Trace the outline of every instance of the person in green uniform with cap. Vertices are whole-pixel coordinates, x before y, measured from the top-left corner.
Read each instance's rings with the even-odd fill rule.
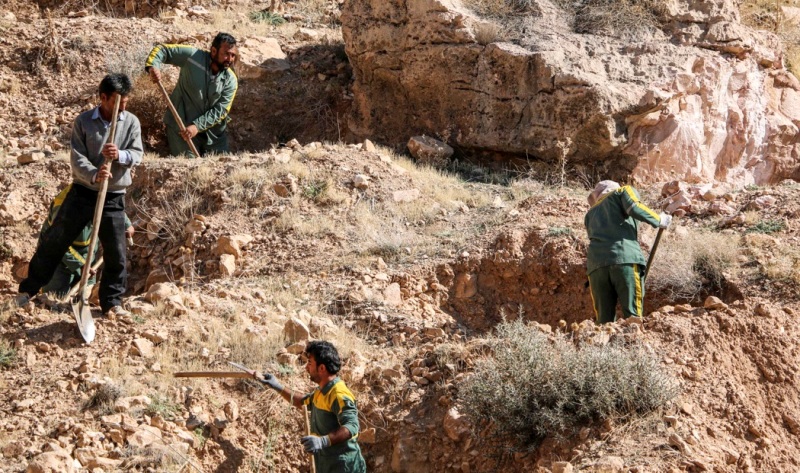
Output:
[[[337,374],[341,366],[340,357],[335,347],[327,341],[310,341],[307,346],[305,352],[307,359],[306,369],[312,381],[318,384],[317,388],[309,394],[297,393],[283,387],[272,374],[264,373],[262,382],[276,391],[285,399],[295,406],[310,409],[311,415],[310,427],[311,435],[302,437],[301,441],[306,451],[313,454],[317,473],[366,473],[366,465],[357,441],[359,429],[358,412],[354,396]]]
[[[588,198],[590,208],[584,220],[590,242],[587,253],[587,271],[597,323],[601,324],[615,321],[617,301],[621,305],[624,318],[633,317],[643,317],[644,282],[642,277],[647,263],[638,242],[638,222],[643,222],[657,228],[667,228],[673,219],[669,214],[663,213],[658,214],[640,202],[639,193],[632,186],[621,186],[614,181],[606,180],[598,183]]]
[[[57,299],[61,299],[67,295],[72,285],[78,282],[88,254],[88,248],[93,226],[90,222],[72,243],[62,258],[61,262],[50,280],[40,291],[45,294],[54,294]],[[72,187],[71,183],[57,195],[51,203],[48,216],[44,222],[40,231],[40,241],[42,236],[52,224],[56,217],[64,200]],[[129,244],[135,230],[129,219],[125,214],[125,226]],[[94,275],[88,281],[88,285],[94,284]],[[96,260],[97,247],[91,260]]]
[[[169,110],[165,112],[164,120],[170,153],[175,156],[189,155],[193,157],[187,140],[192,140],[201,156],[209,152],[218,153],[229,152],[227,125],[230,120],[229,113],[238,88],[238,79],[232,68],[235,64],[238,56],[238,50],[235,38],[227,33],[219,33],[212,42],[210,51],[201,50],[188,45],[170,44],[158,44],[151,50],[144,67],[154,82],[159,82],[161,77],[159,69],[163,63],[180,67],[179,78],[170,98],[186,128],[183,133]]]

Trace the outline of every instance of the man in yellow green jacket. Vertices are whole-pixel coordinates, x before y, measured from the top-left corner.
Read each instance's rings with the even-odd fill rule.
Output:
[[[310,378],[317,386],[311,393],[296,392],[286,388],[270,373],[263,373],[262,382],[276,391],[282,397],[295,406],[310,411],[310,434],[300,438],[305,451],[313,455],[317,473],[366,473],[366,464],[357,441],[359,430],[358,412],[355,397],[338,375],[341,365],[341,360],[337,350],[329,341],[310,341],[304,350],[308,360],[306,370]]]
[[[187,155],[193,157],[187,142],[192,140],[200,154],[228,152],[229,148],[227,132],[227,125],[230,120],[229,113],[238,88],[238,79],[232,68],[235,64],[238,56],[238,50],[235,38],[227,33],[219,33],[213,40],[210,51],[201,50],[188,45],[168,44],[159,44],[154,47],[147,58],[145,67],[154,82],[159,82],[161,77],[159,69],[163,63],[180,67],[179,79],[171,95],[171,100],[186,128],[183,133],[171,113],[168,109],[164,116],[170,153],[175,156]]]
[[[618,183],[606,180],[599,182],[588,198],[590,208],[585,217],[585,224],[590,242],[587,254],[587,270],[597,323],[608,323],[616,320],[616,305],[619,300],[625,318],[632,317],[641,317],[643,312],[644,282],[642,275],[645,269],[646,261],[638,242],[638,222],[643,222],[658,228],[667,228],[671,221],[671,216],[665,213],[658,214],[640,202],[639,193],[631,186],[620,187]]]

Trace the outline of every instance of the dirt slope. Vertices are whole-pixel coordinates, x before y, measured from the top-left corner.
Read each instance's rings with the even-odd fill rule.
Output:
[[[304,326],[313,338],[333,339],[347,360],[342,374],[357,396],[362,415],[360,441],[371,472],[495,471],[500,468],[528,471],[795,471],[800,450],[800,400],[797,393],[798,236],[798,186],[792,183],[771,188],[721,189],[713,202],[698,200],[665,236],[652,279],[664,289],[650,291],[645,323],[594,328],[583,268],[586,240],[582,224],[586,191],[578,186],[553,187],[522,176],[504,176],[462,166],[459,177],[421,168],[385,148],[278,138],[255,125],[235,156],[201,160],[170,160],[148,152],[130,191],[127,206],[137,230],[130,253],[131,291],[125,302],[135,316],[121,321],[98,317],[98,340],[88,347],[81,342],[70,311],[38,304],[0,312],[0,472],[19,472],[50,461],[51,471],[309,471],[298,441],[303,420],[272,393],[249,381],[185,380],[171,377],[177,370],[225,370],[229,360],[276,372],[294,389],[311,389],[298,355]],[[616,421],[587,427],[570,440],[549,439],[536,451],[506,451],[468,432],[487,433],[460,413],[458,386],[485,351],[484,338],[498,321],[517,317],[537,323],[543,332],[579,343],[603,344],[614,338],[645,342],[682,385],[682,395],[663,411],[633,422]],[[103,74],[87,71],[105,59],[96,49],[88,50],[85,68],[72,75],[47,67],[40,73],[7,64],[1,75],[38,90],[3,94],[1,99],[14,106],[0,120],[4,150],[0,180],[0,301],[9,301],[33,251],[50,200],[70,179],[64,147],[70,118],[89,103],[80,97]],[[721,285],[707,279],[693,295],[677,294],[669,269],[683,262],[690,247],[716,245],[709,235],[728,239],[735,249]],[[33,33],[42,23],[21,21],[5,26],[22,40],[0,43],[0,56],[8,59],[39,44]],[[99,19],[106,30],[147,29],[158,39],[174,26],[151,19]],[[328,49],[295,42],[291,25],[274,30],[290,58],[305,57],[299,51],[317,51],[336,70]],[[16,156],[49,146],[54,153],[22,166]],[[648,204],[657,205],[661,187],[641,188]],[[49,122],[45,133],[30,121],[39,115],[48,121],[62,115],[65,123]],[[710,211],[725,199],[730,216]],[[309,123],[307,136],[331,137]],[[241,115],[256,118],[241,96]],[[79,20],[59,19],[66,28],[78,28]],[[211,25],[195,25],[204,41]],[[703,308],[707,294],[722,300]],[[645,249],[655,233],[643,230]],[[325,61],[313,59],[306,70],[313,70]],[[147,122],[157,138],[157,122]],[[337,97],[348,91],[331,87]]]

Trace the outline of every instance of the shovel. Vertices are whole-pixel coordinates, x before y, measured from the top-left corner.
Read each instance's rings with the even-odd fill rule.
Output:
[[[174,118],[178,125],[182,134],[186,129],[186,128],[180,116],[174,106],[170,98],[168,93],[159,79],[156,83],[163,95]],[[191,139],[186,140],[192,152],[197,159],[200,155]]]
[[[82,275],[79,287],[78,292],[71,302],[72,308],[80,333],[87,344],[91,343],[95,337],[95,326],[89,305],[86,285],[90,274],[92,256],[96,247],[98,233],[108,186],[108,179],[104,179],[101,184],[101,188],[98,195],[93,218],[93,226],[86,260],[82,271]],[[112,115],[111,128],[108,143],[113,143],[115,136],[121,95],[117,94]]]
[[[641,278],[646,283],[646,279],[652,264],[655,255],[661,238],[663,233],[665,229],[661,227],[658,231],[651,250],[648,259],[644,272]]]

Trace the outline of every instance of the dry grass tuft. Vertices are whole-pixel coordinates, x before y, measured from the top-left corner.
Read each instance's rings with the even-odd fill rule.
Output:
[[[477,42],[482,45],[487,45],[492,43],[506,41],[505,29],[499,24],[492,21],[482,22],[476,23],[473,29],[474,35]]]
[[[704,287],[720,288],[724,280],[733,276],[739,250],[739,236],[689,229],[687,235],[681,237],[673,232],[666,233],[662,239],[653,263],[652,269],[648,275],[648,290],[667,293],[671,299],[690,299],[698,295]]]
[[[797,7],[797,1],[773,0],[745,0],[740,7],[742,22],[757,29],[770,31],[776,34],[784,44],[786,64],[787,68],[796,76],[800,77],[800,25],[797,19],[793,21],[785,17],[783,6]]]
[[[578,3],[567,0],[555,0],[556,4],[564,10],[574,15],[574,30],[579,33],[590,34],[598,34],[623,37],[637,36],[643,32],[657,30],[665,19],[668,12],[667,3],[662,0],[588,0]]]

